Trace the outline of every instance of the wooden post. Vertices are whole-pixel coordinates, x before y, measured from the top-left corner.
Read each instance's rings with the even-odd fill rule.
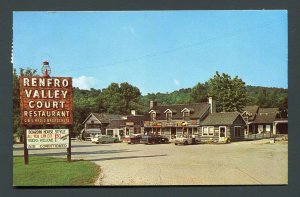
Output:
[[[69,132],[69,147],[67,149],[67,161],[70,162],[71,162],[71,126],[68,126]]]
[[[29,164],[29,158],[27,146],[27,137],[26,130],[25,128],[23,133],[24,137],[23,140],[24,138],[24,164],[27,165]]]

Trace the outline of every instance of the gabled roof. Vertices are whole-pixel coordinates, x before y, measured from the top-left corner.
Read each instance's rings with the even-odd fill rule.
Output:
[[[164,112],[164,113],[171,112],[173,114],[177,113],[177,110],[173,109],[174,110],[168,109],[167,108]]]
[[[125,127],[124,126],[127,120],[111,120],[108,126],[107,125],[107,129],[113,129]]]
[[[91,113],[84,121],[83,123],[84,125],[86,121],[92,116],[93,116],[97,119],[102,123],[110,123],[111,120],[123,120],[127,118],[122,115],[114,114],[98,113]]]
[[[257,105],[252,105],[250,106],[245,106],[242,111],[244,112],[245,111],[249,113],[255,114],[256,113],[257,113],[259,106]]]
[[[278,113],[278,108],[259,108],[258,113],[253,123],[273,123],[275,121],[277,113]]]
[[[240,114],[239,112],[222,112],[218,113],[211,113],[199,124],[203,126],[206,125],[229,125],[233,124],[236,119],[240,116],[243,119]]]
[[[207,109],[208,111],[209,105],[206,101],[202,103],[183,104],[165,105],[159,105],[155,106],[150,110],[154,110],[156,112],[164,112],[168,109],[177,113],[172,113],[172,119],[181,119],[183,118],[183,114],[181,111],[186,108],[189,109],[191,109],[190,116],[191,119],[195,119],[198,118],[204,114]],[[166,114],[164,113],[157,113],[156,115],[156,119],[159,120],[165,120],[166,118]]]
[[[186,111],[193,112],[194,112],[194,109],[192,108],[185,108],[180,111],[182,112]]]
[[[127,121],[125,122],[132,122],[135,124],[133,125],[138,125],[142,126],[143,124],[144,119],[145,121],[145,116],[143,115],[134,115],[136,116],[131,115],[127,117]]]
[[[253,105],[249,106],[245,106],[242,111],[242,116],[245,111],[247,113],[248,121],[253,121],[255,118],[258,111],[259,107],[258,105]]]
[[[278,108],[259,108],[258,114],[259,113],[272,113],[277,114],[279,110]]]

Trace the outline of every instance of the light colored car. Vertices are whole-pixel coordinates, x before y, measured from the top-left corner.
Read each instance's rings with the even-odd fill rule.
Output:
[[[181,144],[185,145],[194,144],[198,144],[200,142],[200,138],[199,140],[198,136],[179,136],[181,137],[177,137],[175,140],[175,145]]]
[[[97,143],[95,144],[104,143],[114,143],[118,142],[118,138],[106,135],[102,135],[98,137],[92,139],[92,143]]]

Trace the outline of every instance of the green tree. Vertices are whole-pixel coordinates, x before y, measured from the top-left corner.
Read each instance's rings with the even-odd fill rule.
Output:
[[[261,107],[270,107],[269,104],[267,90],[265,89],[260,89],[262,90],[258,93],[257,100],[257,105],[259,105]]]
[[[125,83],[121,83],[120,85],[117,83],[112,83],[106,88],[102,90],[101,100],[103,103],[104,108],[105,108],[108,113],[114,113],[118,114],[118,113],[122,114],[126,114],[130,113],[130,110],[135,108],[137,106],[138,100],[138,99],[141,94],[138,88],[129,84],[126,81]]]
[[[280,102],[279,111],[280,113],[280,117],[283,118],[287,118],[288,116],[288,96],[284,97]]]
[[[191,102],[200,103],[198,102],[203,102],[207,101],[208,88],[208,84],[206,82],[205,84],[197,83],[191,90]]]
[[[19,77],[22,76],[37,76],[37,71],[36,69],[26,68],[27,69],[20,68],[20,74],[19,76],[15,68],[13,70],[13,133],[19,135],[17,136],[22,136],[24,129],[20,124],[20,94]]]
[[[215,96],[216,100],[216,103],[217,111],[242,111],[247,102],[247,94],[245,86],[245,83],[239,78],[237,76],[232,79],[228,74],[223,73],[220,75],[217,71],[216,73],[208,82],[208,94],[212,96]]]
[[[138,98],[141,94],[140,90],[136,87],[129,84],[130,83],[125,82],[120,84],[120,92],[122,99],[125,104],[125,108],[124,110],[125,114],[126,112],[128,113],[137,102],[137,101]]]

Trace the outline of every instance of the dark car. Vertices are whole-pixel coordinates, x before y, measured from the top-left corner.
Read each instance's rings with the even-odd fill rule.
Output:
[[[167,137],[163,136],[157,136],[157,139],[158,143],[169,143],[169,139]]]
[[[127,142],[129,143],[127,144],[135,144],[140,143],[141,137],[141,135],[133,135],[131,136],[130,136]]]
[[[142,136],[141,137],[140,142],[146,144],[153,144],[168,143],[169,141],[169,139],[168,138],[164,136],[152,135],[144,135]]]

